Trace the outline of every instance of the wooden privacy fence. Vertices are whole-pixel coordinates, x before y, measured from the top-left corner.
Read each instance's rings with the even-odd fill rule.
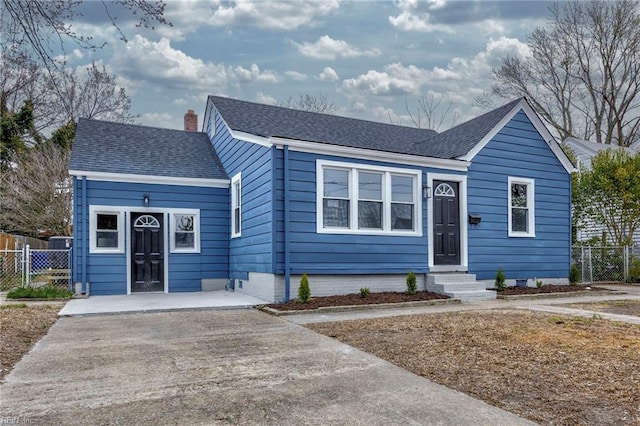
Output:
[[[48,241],[40,240],[36,238],[16,235],[0,232],[0,251],[15,250],[21,250],[27,245],[35,249],[48,249]]]

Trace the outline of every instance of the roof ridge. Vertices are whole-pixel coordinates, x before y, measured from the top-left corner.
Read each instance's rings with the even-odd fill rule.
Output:
[[[396,128],[400,128],[418,130],[422,130],[426,132],[437,132],[432,129],[414,127],[414,126],[401,125],[368,119],[358,118],[335,114],[310,111],[303,110],[284,106],[267,104],[258,102],[223,96],[213,95],[209,95],[209,98],[214,98],[224,100],[230,100],[237,102],[254,105],[261,107],[273,108],[289,112],[299,113],[310,116],[319,116],[349,120],[368,123],[373,123],[377,125],[382,125]]]
[[[86,121],[95,122],[113,125],[128,126],[140,127],[149,129],[153,129],[165,131],[171,131],[185,133],[198,134],[202,134],[206,135],[206,132],[198,131],[187,131],[183,129],[178,129],[166,127],[153,126],[141,124],[131,123],[127,123],[104,120],[91,118],[80,117],[78,123],[81,121]]]

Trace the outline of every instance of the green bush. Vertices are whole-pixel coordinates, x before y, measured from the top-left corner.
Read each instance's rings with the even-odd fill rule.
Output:
[[[304,303],[308,302],[311,296],[311,292],[309,283],[308,278],[306,273],[303,273],[303,274],[300,281],[300,285],[298,291],[298,300]]]
[[[73,293],[67,289],[62,289],[50,286],[44,286],[39,288],[27,287],[21,287],[11,290],[6,297],[8,299],[67,299],[72,297]]]
[[[543,282],[542,280],[536,279],[536,286],[537,288],[541,288],[543,286]]]
[[[362,287],[364,288],[360,288],[360,295],[362,298],[366,298],[370,293],[370,289],[367,287]]]
[[[494,285],[496,290],[501,291],[505,289],[506,287],[506,278],[502,268],[499,268],[497,272]]]
[[[416,275],[411,271],[409,271],[406,280],[407,289],[407,293],[412,295],[417,293],[417,286]]]
[[[637,283],[640,282],[640,257],[632,257],[629,263],[629,282]]]
[[[578,283],[580,276],[580,272],[577,266],[578,265],[573,264],[570,268],[569,275],[569,281],[570,285],[575,285]]]

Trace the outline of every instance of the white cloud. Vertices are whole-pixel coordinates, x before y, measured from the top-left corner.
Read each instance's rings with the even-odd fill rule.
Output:
[[[370,57],[377,56],[381,54],[380,50],[376,49],[364,50],[357,48],[342,40],[336,40],[325,34],[314,43],[307,42],[301,43],[292,42],[299,52],[305,56],[317,59],[328,59],[332,60],[338,58],[352,58],[364,56]]]
[[[458,104],[469,105],[475,96],[480,95],[490,87],[491,82],[490,78],[491,70],[499,65],[501,58],[507,55],[516,55],[524,57],[530,54],[527,45],[514,38],[501,37],[494,40],[490,39],[482,51],[471,57],[454,57],[444,66],[434,66],[430,70],[413,65],[406,66],[401,63],[393,63],[385,65],[382,70],[370,70],[365,73],[350,79],[346,79],[342,82],[341,89],[350,99],[363,102],[369,97],[388,98],[389,100],[400,97],[408,98],[422,94],[430,90],[447,95]]]
[[[252,64],[247,68],[240,66],[233,67],[218,63],[206,62],[187,55],[183,52],[171,47],[169,39],[163,38],[157,42],[151,41],[137,34],[126,46],[126,48],[117,50],[112,61],[113,66],[123,78],[133,81],[148,81],[164,87],[185,90],[223,91],[230,87],[254,82],[269,83],[276,83],[279,79],[277,72],[270,70],[261,70],[257,64]]]
[[[277,99],[269,95],[267,95],[262,92],[257,92],[255,98],[256,102],[258,102],[264,104],[273,105],[277,105],[278,103]]]
[[[143,113],[140,118],[142,123],[147,126],[160,127],[164,128],[167,127],[167,123],[171,122],[173,119],[172,115],[168,113]]]
[[[339,0],[307,1],[261,1],[239,0],[232,1],[220,0],[214,0],[208,3],[196,2],[187,2],[188,7],[180,6],[169,15],[170,19],[179,18],[180,22],[198,26],[232,26],[236,25],[257,27],[264,29],[287,31],[296,29],[303,26],[313,26],[317,24],[317,19],[328,15],[339,8]]]
[[[309,76],[303,73],[302,73],[295,71],[286,71],[284,74],[292,80],[301,81],[307,80]]]
[[[369,70],[366,74],[350,79],[344,80],[342,86],[346,92],[357,96],[367,94],[377,96],[401,96],[419,92],[422,85],[429,81],[430,71],[411,65],[406,67],[399,63],[393,63],[385,66],[382,72],[373,70]]]
[[[333,82],[339,80],[339,77],[337,73],[333,68],[329,67],[325,67],[323,71],[318,75],[318,78],[323,81]]]
[[[444,32],[453,33],[453,29],[449,26],[432,22],[430,11],[442,8],[447,3],[443,0],[430,0],[426,2],[420,2],[416,0],[401,0],[396,2],[396,6],[400,9],[400,13],[396,16],[388,16],[389,22],[395,27],[404,31],[431,32],[439,31]]]

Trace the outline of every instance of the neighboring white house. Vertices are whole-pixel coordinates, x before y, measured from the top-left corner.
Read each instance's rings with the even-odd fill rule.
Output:
[[[564,145],[571,149],[574,154],[577,161],[576,168],[581,169],[591,169],[591,159],[598,153],[609,149],[618,150],[623,150],[632,155],[637,155],[640,151],[640,141],[636,142],[629,147],[623,147],[615,145],[610,145],[592,142],[580,139],[569,137],[564,140]],[[586,241],[594,237],[601,237],[603,233],[603,225],[597,223],[593,221],[588,221],[583,228],[577,231],[577,241]],[[637,229],[632,239],[633,243],[640,246],[640,229]]]

